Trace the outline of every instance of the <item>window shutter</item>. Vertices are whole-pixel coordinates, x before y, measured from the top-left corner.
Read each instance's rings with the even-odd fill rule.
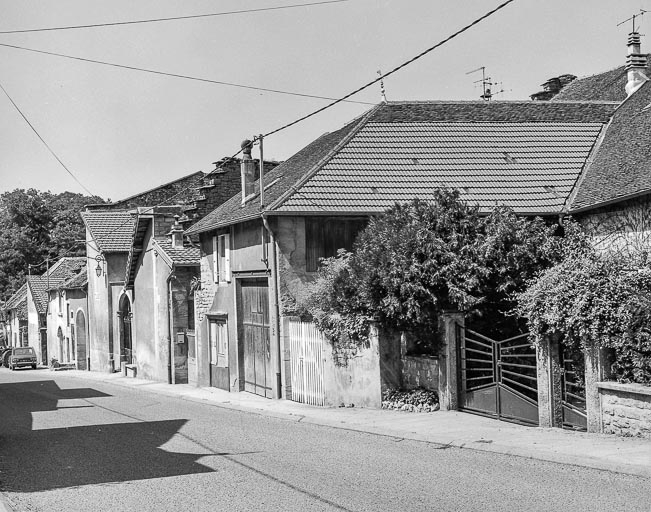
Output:
[[[219,271],[218,260],[219,256],[218,249],[218,237],[213,235],[213,281],[218,284],[219,280]]]
[[[230,282],[231,278],[230,273],[231,272],[230,265],[230,237],[228,234],[224,236],[224,281]]]

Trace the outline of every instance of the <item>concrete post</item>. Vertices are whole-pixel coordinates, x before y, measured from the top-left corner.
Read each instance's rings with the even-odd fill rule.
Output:
[[[442,344],[439,359],[439,399],[441,410],[458,410],[459,406],[459,384],[458,380],[459,366],[458,347],[459,349],[458,326],[464,327],[464,313],[457,311],[445,311],[440,318],[439,326]]]
[[[563,370],[560,358],[560,346],[557,337],[545,337],[536,348],[536,353],[538,388],[538,400],[539,422],[539,427],[562,427],[562,372]]]
[[[593,433],[603,433],[602,414],[599,389],[597,383],[607,379],[609,377],[607,352],[603,349],[594,346],[588,348],[584,351],[585,361],[585,386],[586,402],[587,424],[587,431]]]

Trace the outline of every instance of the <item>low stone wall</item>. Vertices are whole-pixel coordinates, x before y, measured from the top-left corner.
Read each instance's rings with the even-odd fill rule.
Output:
[[[405,356],[402,357],[402,370],[403,388],[408,389],[422,388],[434,391],[438,391],[439,379],[439,358],[422,356]]]
[[[623,384],[612,382],[599,382],[597,385],[600,397],[602,429],[604,433],[610,433],[622,436],[630,436],[651,438],[651,387],[635,384]]]

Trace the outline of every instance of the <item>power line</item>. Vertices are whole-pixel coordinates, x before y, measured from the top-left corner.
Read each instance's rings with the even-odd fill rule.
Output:
[[[127,21],[68,26],[39,28],[31,29],[23,29],[0,31],[0,34],[10,34],[66,30],[95,28],[139,24],[164,22],[169,21],[194,19],[229,15],[269,11],[304,7],[345,2],[350,0],[329,0],[303,4],[296,4],[281,6],[231,11],[204,14],[180,16],[148,19]]]
[[[130,66],[126,65],[86,58],[31,48],[15,45],[0,43],[0,46],[10,48],[52,56],[113,67],[152,74],[184,79],[201,82],[228,86],[271,93],[325,100],[335,100],[336,98],[294,92],[246,85],[197,77],[186,75],[166,72],[134,66]],[[371,105],[374,103],[357,101],[349,101],[352,103]]]
[[[65,170],[82,188],[92,196],[98,197],[94,194],[74,175],[57,155],[43,138],[32,124],[14,101],[6,90],[0,82],[0,87],[14,107],[23,118],[32,130],[45,146],[48,150]]]
[[[345,101],[352,96],[364,90],[398,71],[460,35],[474,26],[497,12],[515,0],[508,0],[495,8],[438,43],[431,47],[423,51],[414,57],[396,67],[387,73],[381,74],[377,78],[329,104],[302,117],[281,127],[271,131],[264,135],[265,138],[301,122],[338,104]]]

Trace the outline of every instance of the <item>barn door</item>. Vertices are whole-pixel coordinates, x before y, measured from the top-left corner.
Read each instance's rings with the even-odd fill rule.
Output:
[[[242,280],[240,287],[240,339],[243,343],[243,360],[244,390],[264,397],[273,398],[273,380],[271,360],[271,354],[269,320],[269,293],[267,278]]]

